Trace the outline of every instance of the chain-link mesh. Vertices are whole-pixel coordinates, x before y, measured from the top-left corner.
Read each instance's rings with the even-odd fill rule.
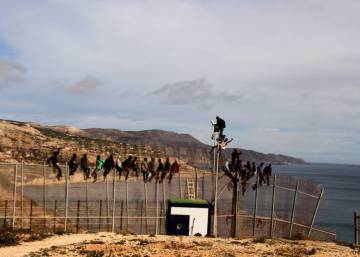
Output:
[[[114,177],[112,172],[105,181],[100,174],[95,184],[92,179],[85,180],[80,169],[66,181],[67,168],[61,165],[62,177],[58,182],[54,169],[45,165],[20,164],[0,164],[1,193],[0,204],[0,226],[11,226],[34,230],[40,230],[57,231],[65,229],[72,232],[87,231],[95,232],[100,231],[125,231],[140,234],[166,234],[166,216],[168,209],[167,200],[173,197],[182,198],[186,195],[188,179],[194,181],[198,198],[214,203],[214,192],[215,176],[210,172],[204,171],[176,174],[170,183],[167,178],[161,185],[153,182],[144,183],[141,176],[137,177],[133,175],[127,182],[117,176],[114,184]],[[270,237],[288,238],[303,235],[317,239],[330,240],[335,238],[335,233],[314,226],[315,217],[323,190],[322,186],[309,181],[298,180],[292,177],[277,176],[275,189],[272,178],[269,185],[257,185],[255,175],[245,183],[238,182],[238,195],[236,225],[236,237]],[[232,236],[232,227],[234,218],[232,204],[234,184],[224,173],[220,171],[218,185],[218,236],[225,237]]]

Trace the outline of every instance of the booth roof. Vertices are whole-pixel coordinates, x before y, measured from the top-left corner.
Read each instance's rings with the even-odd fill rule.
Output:
[[[208,201],[199,199],[188,199],[174,198],[170,198],[169,201],[170,203],[175,204],[186,204],[207,205],[209,204]]]

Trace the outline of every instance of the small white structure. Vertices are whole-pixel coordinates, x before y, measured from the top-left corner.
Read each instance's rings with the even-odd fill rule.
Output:
[[[167,235],[193,235],[200,234],[204,237],[210,233],[210,204],[205,200],[197,200],[183,199],[171,198],[168,205],[167,222]]]

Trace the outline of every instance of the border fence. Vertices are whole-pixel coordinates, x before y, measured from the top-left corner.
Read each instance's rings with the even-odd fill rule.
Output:
[[[167,200],[174,197],[179,198],[187,197],[187,180],[193,180],[195,185],[195,196],[199,199],[205,199],[214,204],[214,173],[204,170],[194,169],[193,173],[177,173],[170,183],[166,178],[163,183],[143,182],[142,177],[131,176],[128,181],[124,181],[124,177],[118,177],[114,171],[104,180],[100,175],[97,182],[93,184],[91,179],[84,180],[81,171],[77,171],[74,176],[69,177],[67,166],[62,166],[64,175],[61,181],[56,181],[54,172],[47,165],[27,164],[23,163],[0,163],[0,227],[6,227],[26,229],[30,231],[67,232],[81,232],[85,231],[94,232],[102,231],[123,232],[142,234],[166,234],[166,224]],[[217,204],[218,211],[215,217],[218,229],[218,236],[225,237],[235,236],[240,238],[253,237],[293,238],[299,236],[322,240],[332,240],[336,239],[336,233],[316,226],[316,217],[321,201],[324,197],[324,187],[309,181],[299,180],[293,177],[279,176],[273,176],[271,184],[259,186],[255,176],[244,186],[245,191],[237,190],[236,212],[233,211],[233,184],[224,173],[219,173]],[[212,215],[212,224],[215,216]]]

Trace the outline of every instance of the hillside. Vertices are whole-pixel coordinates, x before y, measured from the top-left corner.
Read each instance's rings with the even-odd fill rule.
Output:
[[[209,155],[210,146],[203,143],[188,134],[184,134],[159,130],[131,131],[124,131],[116,129],[101,129],[97,128],[81,129],[69,126],[48,126],[36,123],[28,123],[24,122],[0,120],[0,161],[12,161],[24,159],[25,161],[42,162],[51,152],[54,148],[59,147],[64,148],[62,157],[64,161],[74,152],[81,153],[88,152],[90,157],[90,161],[94,161],[95,155],[98,153],[108,154],[112,153],[124,156],[130,154],[134,154],[140,156],[146,156],[163,157],[168,156],[176,158],[195,165],[204,166],[209,163]],[[289,163],[304,163],[303,160],[283,155],[265,154],[250,150],[243,150],[243,160],[260,162],[262,161],[280,164]],[[231,149],[227,149],[226,154],[230,155]]]

